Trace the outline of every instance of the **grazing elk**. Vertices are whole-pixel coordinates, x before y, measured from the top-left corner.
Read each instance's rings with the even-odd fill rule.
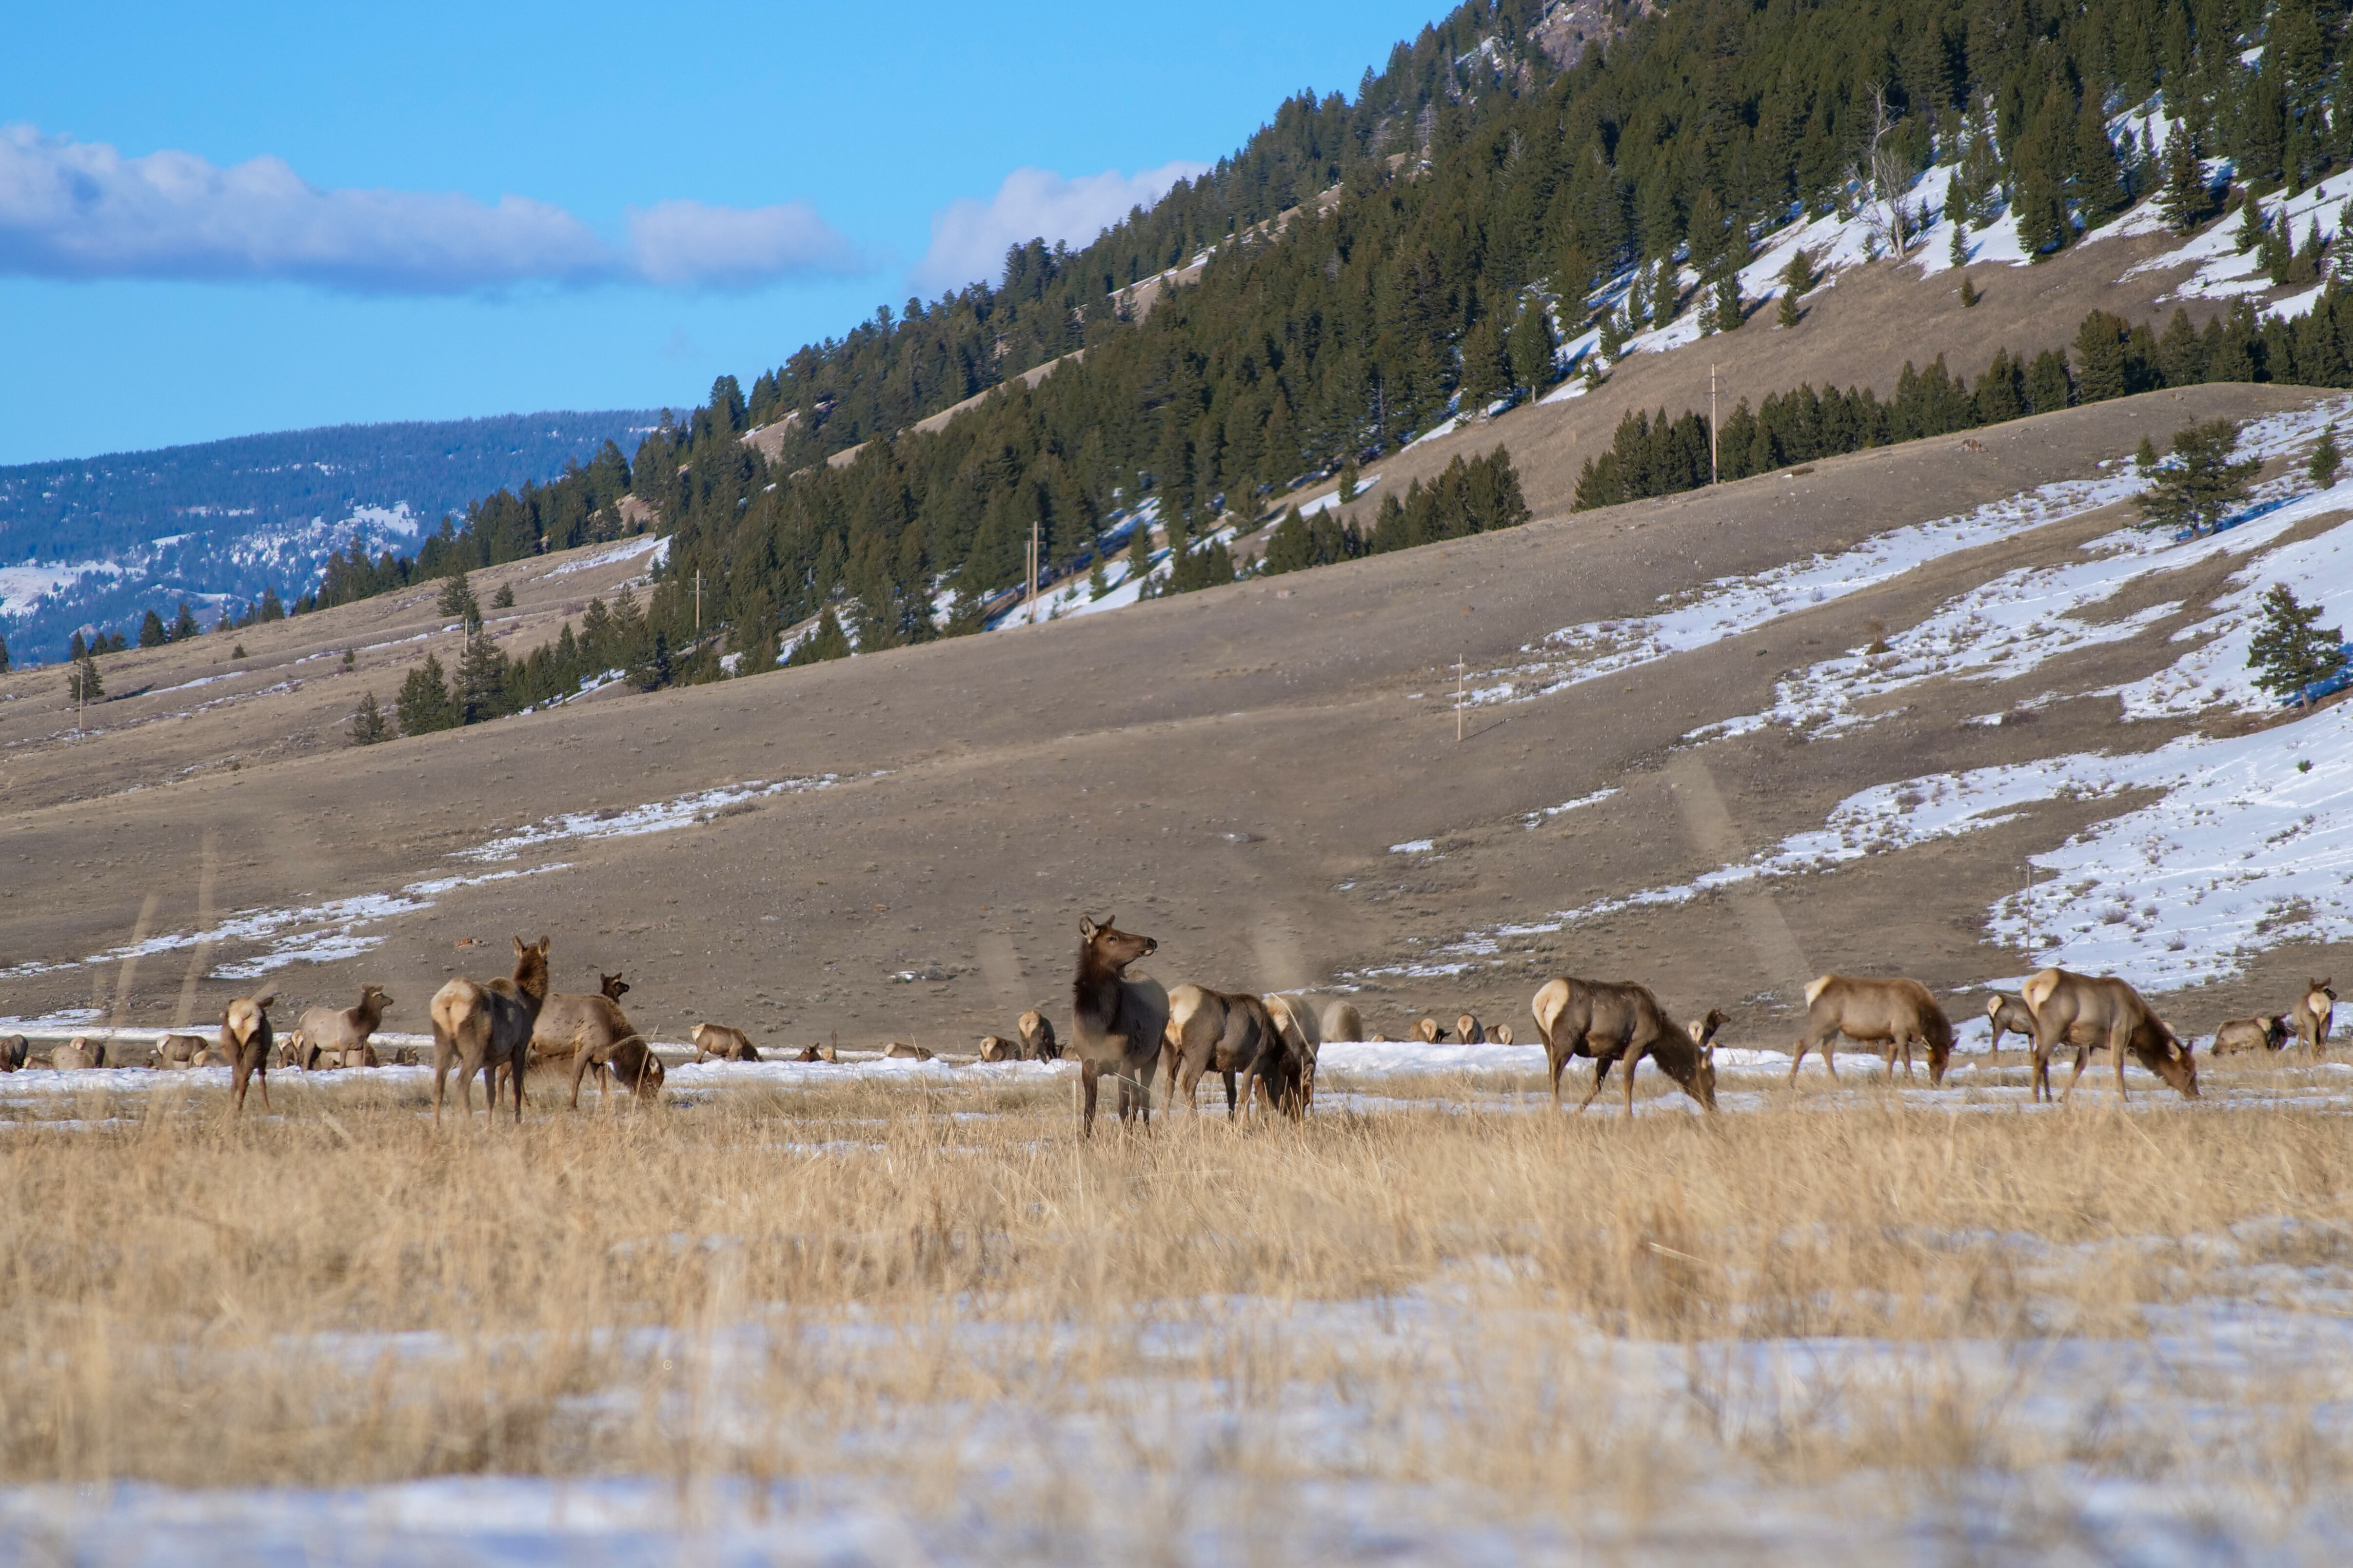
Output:
[[[1458,1017],[1456,1024],[1456,1037],[1458,1043],[1468,1046],[1484,1043],[1488,1037],[1479,1019],[1473,1015],[1466,1013]]]
[[[269,1110],[266,1079],[274,1034],[267,1010],[275,1001],[274,992],[257,996],[234,999],[224,1011],[219,1035],[219,1048],[231,1066],[233,1113],[241,1115],[249,1080],[259,1079],[265,1112]]]
[[[1124,971],[1134,962],[1157,951],[1155,939],[1117,930],[1110,916],[1100,923],[1082,916],[1073,992],[1072,1052],[1081,1063],[1077,1092],[1082,1137],[1091,1136],[1101,1076],[1108,1071],[1118,1082],[1117,1111],[1122,1122],[1139,1113],[1148,1128],[1152,1079],[1162,1051],[1169,1010],[1169,995],[1158,983],[1147,977],[1128,978]]]
[[[1580,1112],[1598,1096],[1613,1065],[1624,1064],[1626,1115],[1632,1116],[1635,1068],[1645,1055],[1709,1112],[1716,1110],[1713,1037],[1725,1018],[1713,1008],[1704,1018],[1687,1026],[1675,1025],[1646,987],[1631,983],[1601,983],[1558,977],[1547,982],[1535,995],[1531,1008],[1546,1049],[1553,1098],[1559,1105],[1561,1075],[1571,1057],[1588,1057],[1596,1062],[1593,1086],[1577,1108]]]
[[[1344,1006],[1351,1016],[1355,1010],[1345,1004],[1335,1003],[1320,1007],[1312,997],[1295,994],[1268,994],[1262,1001],[1296,1068],[1299,1078],[1302,1112],[1312,1109],[1317,1065],[1326,1021],[1337,1016]]]
[[[1021,1059],[1021,1046],[1018,1038],[1011,1039],[994,1034],[983,1037],[978,1048],[978,1059],[983,1062],[1004,1062]],[[816,1059],[813,1052],[803,1059]]]
[[[581,1079],[592,1066],[599,1074],[600,1103],[609,1091],[606,1087],[607,1075],[641,1101],[655,1101],[666,1079],[666,1068],[649,1045],[634,1032],[609,1043],[585,1047],[575,1057],[571,1105],[576,1110]]]
[[[698,1051],[694,1059],[697,1065],[709,1058],[739,1063],[757,1063],[762,1059],[756,1048],[742,1030],[708,1022],[696,1025],[689,1033]]]
[[[28,1061],[30,1053],[30,1040],[21,1034],[0,1037],[0,1073],[11,1073],[23,1069]]]
[[[1163,1058],[1169,1081],[1167,1104],[1172,1114],[1180,1095],[1198,1115],[1197,1085],[1205,1072],[1217,1071],[1224,1080],[1229,1120],[1251,1105],[1254,1094],[1292,1117],[1303,1114],[1306,1072],[1304,1042],[1292,1040],[1277,1025],[1266,1000],[1255,994],[1221,993],[1187,983],[1169,991]],[[1286,1006],[1286,1020],[1297,1027]]]
[[[77,1037],[66,1044],[53,1048],[50,1054],[50,1066],[55,1070],[89,1070],[104,1067],[104,1047],[102,1043],[82,1037]]]
[[[1021,1046],[1021,1059],[1051,1061],[1059,1059],[1060,1051],[1052,1024],[1039,1010],[1032,1009],[1023,1013],[1016,1024]]]
[[[1488,1038],[1493,1043],[1504,1046],[1511,1046],[1514,1042],[1513,1031],[1508,1024],[1498,1024],[1488,1030]]]
[[[609,1045],[635,1032],[618,1008],[618,998],[632,988],[617,975],[600,973],[600,988],[597,994],[551,994],[546,996],[533,1025],[526,1065],[528,1068],[573,1061],[584,1037],[599,1038]],[[493,1073],[494,1090],[502,1085],[508,1070],[502,1064]],[[610,1093],[603,1068],[597,1068],[600,1093]]]
[[[2116,976],[2093,977],[2049,967],[2031,977],[2022,988],[2023,1000],[2034,1017],[2033,1097],[2049,1100],[2049,1062],[2053,1050],[2062,1044],[2072,1045],[2076,1052],[2073,1074],[2060,1099],[2063,1103],[2080,1079],[2092,1050],[2105,1046],[2112,1052],[2119,1100],[2126,1100],[2125,1060],[2127,1052],[2188,1099],[2199,1099],[2194,1056],[2129,984]]]
[[[301,1067],[328,1066],[351,1067],[377,1065],[369,1038],[394,1001],[379,985],[364,984],[357,1005],[341,1010],[316,1006],[303,1011],[289,1040]]]
[[[1991,1050],[1998,1052],[2005,1034],[2017,1033],[2031,1042],[2034,1031],[2033,1014],[2022,999],[1996,992],[1989,997],[1986,1009],[1991,1030]]]
[[[2284,1048],[2292,1032],[2288,1016],[2278,1015],[2229,1021],[2219,1026],[2209,1052],[2215,1056],[2258,1051],[2278,1051]]]
[[[1446,1030],[1433,1016],[1423,1015],[1410,1027],[1414,1037],[1425,1044],[1442,1043],[1446,1038]]]
[[[1355,1042],[1366,1038],[1362,1016],[1355,1004],[1343,1000],[1335,1000],[1326,1004],[1322,1010],[1320,1020],[1322,1040]]]
[[[435,1037],[435,1121],[439,1120],[448,1076],[453,1065],[459,1068],[462,1113],[470,1116],[470,1086],[477,1074],[485,1079],[486,1117],[494,1118],[499,1082],[497,1068],[506,1068],[512,1081],[515,1121],[520,1125],[529,1051],[538,1018],[549,994],[548,937],[530,945],[515,936],[516,965],[513,977],[483,984],[464,977],[448,981],[433,997],[429,1009]]]
[[[2309,981],[2306,993],[2290,1015],[2298,1039],[2316,1057],[2328,1037],[2337,996],[2330,978]]]
[[[1809,1048],[1820,1053],[1833,1080],[1836,1077],[1832,1042],[1840,1036],[1881,1047],[1890,1079],[1900,1050],[1907,1080],[1912,1077],[1914,1044],[1924,1048],[1933,1086],[1942,1084],[1954,1041],[1950,1022],[1925,985],[1909,978],[1873,979],[1830,974],[1818,977],[1804,989],[1809,1006],[1807,1033],[1797,1042],[1789,1077],[1793,1081]]]

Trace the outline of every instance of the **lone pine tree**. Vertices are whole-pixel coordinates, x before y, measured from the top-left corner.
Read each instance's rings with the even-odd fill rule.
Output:
[[[2324,611],[2322,605],[2302,604],[2286,584],[2274,584],[2261,601],[2262,618],[2251,642],[2247,667],[2255,672],[2255,685],[2281,700],[2295,696],[2302,705],[2309,705],[2306,689],[2336,674],[2345,665],[2342,627],[2321,628],[2317,623]]]
[[[2199,534],[2210,531],[2245,501],[2261,460],[2231,461],[2238,438],[2238,426],[2229,420],[2218,420],[2184,426],[2173,438],[2171,461],[2158,469],[2151,489],[2141,498],[2145,526],[2169,526]]]

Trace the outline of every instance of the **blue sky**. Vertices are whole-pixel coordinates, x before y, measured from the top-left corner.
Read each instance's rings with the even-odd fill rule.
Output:
[[[1174,8],[1052,3],[997,9],[935,4],[693,7],[435,3],[392,6],[125,5],[19,7],[0,69],[0,463],[78,456],[328,423],[699,402],[718,373],[750,376],[888,304],[983,272],[1014,230],[1082,226],[1238,146],[1287,91],[1344,89],[1442,8],[1436,0],[1302,0],[1284,5],[1208,0]]]

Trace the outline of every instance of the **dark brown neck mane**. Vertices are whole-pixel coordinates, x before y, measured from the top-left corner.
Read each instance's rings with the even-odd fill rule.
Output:
[[[1082,942],[1073,989],[1074,1016],[1081,1025],[1108,1034],[1119,1015],[1122,999],[1121,985],[1124,965],[1114,963],[1098,952],[1092,941]]]

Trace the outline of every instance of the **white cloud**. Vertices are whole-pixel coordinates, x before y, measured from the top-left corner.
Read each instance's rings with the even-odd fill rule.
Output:
[[[816,272],[848,273],[864,269],[853,246],[804,201],[750,209],[712,206],[689,200],[668,200],[644,209],[631,209],[628,221],[631,258],[636,269],[649,280],[664,286],[745,287],[789,275]]]
[[[1050,170],[1025,167],[1009,174],[989,202],[960,198],[934,215],[932,245],[912,275],[926,289],[949,289],[1000,274],[1008,248],[1036,237],[1082,247],[1137,205],[1150,205],[1178,182],[1206,174],[1209,165],[1181,160],[1128,176],[1114,170],[1069,180]]]
[[[0,128],[0,273],[69,279],[132,278],[206,280],[290,279],[364,293],[459,293],[531,281],[573,284],[638,279],[662,285],[743,286],[811,270],[840,270],[857,265],[849,245],[803,204],[744,211],[669,201],[629,215],[630,246],[619,252],[564,208],[510,195],[492,204],[456,193],[317,188],[280,158],[266,156],[224,169],[191,153],[168,150],[140,157],[18,125]]]

